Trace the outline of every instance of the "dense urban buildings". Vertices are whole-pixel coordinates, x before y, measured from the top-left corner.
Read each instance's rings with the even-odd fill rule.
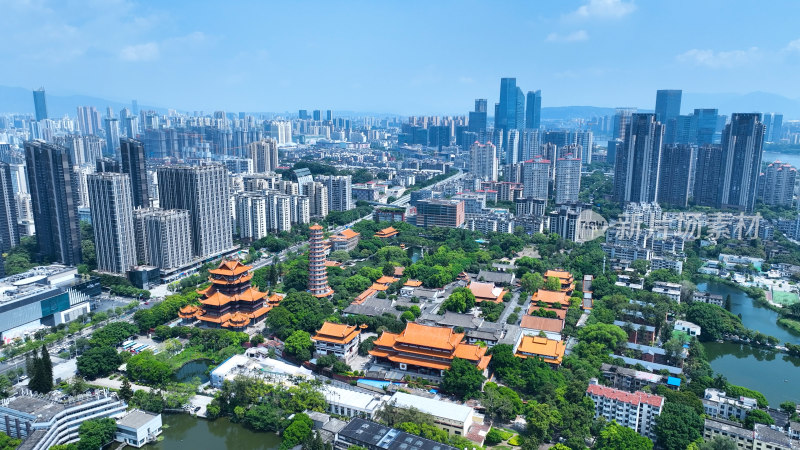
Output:
[[[538,130],[541,125],[541,103],[542,97],[541,90],[534,91],[528,91],[527,95],[525,128],[528,129]]]
[[[493,144],[487,143],[484,145],[474,141],[470,148],[470,172],[477,178],[488,181],[498,181],[498,167],[499,167],[496,148]]]
[[[722,136],[722,168],[723,172],[720,189],[719,207],[737,209],[748,213],[754,209],[762,157],[765,128],[759,113],[734,113],[731,118],[731,122],[725,126]]]
[[[696,174],[693,192],[694,196],[694,203],[701,206],[717,207],[719,203],[723,169],[722,162],[723,153],[722,148],[718,145],[707,144],[702,146],[698,149]]]
[[[318,176],[315,181],[321,183],[327,188],[328,198],[328,207],[329,211],[347,211],[354,208],[354,203],[352,197],[352,176],[348,175],[342,175],[338,176]]]
[[[656,120],[655,114],[636,113],[632,115],[629,129],[626,133],[622,148],[617,150],[615,166],[614,186],[615,198],[621,202],[651,202],[657,200],[661,153],[664,130],[662,124]]]
[[[137,258],[138,263],[160,268],[163,275],[188,265],[193,261],[192,228],[190,211],[177,209],[165,210],[156,208],[134,210],[134,226],[136,230]]]
[[[123,275],[137,262],[133,215],[133,207],[130,178],[127,174],[113,173],[98,173],[87,176],[87,179],[96,252],[97,256],[97,267],[99,271]]]
[[[436,226],[456,228],[460,227],[464,224],[465,218],[464,202],[456,200],[433,199],[418,201],[417,208],[416,225],[427,228]]]
[[[77,176],[73,171],[70,157],[66,148],[39,141],[25,142],[26,164],[39,257],[51,261],[58,261],[66,265],[78,265],[81,261],[81,249],[78,211],[79,197]]]
[[[687,145],[682,145],[668,144],[662,149],[658,191],[658,202],[664,204],[680,207],[686,207],[690,198],[691,186],[691,177],[694,170],[694,166],[696,158],[695,147]]]
[[[558,159],[556,163],[555,180],[554,186],[555,194],[555,204],[560,206],[560,204],[577,202],[580,189],[581,165],[581,159],[577,156],[570,154]]]
[[[791,206],[793,201],[795,182],[797,175],[797,170],[791,165],[776,161],[766,166],[760,177],[762,179],[759,185],[759,197],[765,205],[784,206]]]
[[[206,166],[182,166],[162,167],[158,169],[158,179],[160,207],[164,209],[184,209],[190,212],[192,227],[192,241],[194,255],[200,258],[206,258],[223,253],[233,248],[229,192],[229,183],[226,169],[219,165],[210,165]]]
[[[278,150],[277,141],[274,139],[263,139],[260,141],[249,144],[250,157],[253,162],[253,171],[256,173],[261,173],[274,172],[278,166]]]
[[[17,204],[14,194],[11,169],[9,164],[0,161],[0,253],[5,253],[13,247],[19,244],[19,238]]]

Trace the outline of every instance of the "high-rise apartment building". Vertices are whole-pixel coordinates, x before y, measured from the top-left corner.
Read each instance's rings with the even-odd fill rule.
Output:
[[[191,219],[189,211],[176,209],[168,210],[163,210],[159,208],[147,208],[134,210],[134,226],[136,230],[137,258],[139,263],[158,267],[163,272],[168,272],[189,265],[193,260],[193,249],[191,231]]]
[[[584,166],[588,165],[592,163],[593,137],[593,132],[588,130],[576,130],[571,133],[573,137],[572,140],[574,144],[580,146],[581,151],[579,156]]]
[[[655,435],[656,418],[661,414],[665,401],[664,397],[639,391],[632,393],[600,385],[595,380],[589,384],[586,394],[593,400],[595,408],[595,418],[603,417],[609,421],[615,420],[620,425],[633,429],[638,433],[653,439]]]
[[[783,114],[769,113],[765,113],[762,120],[766,128],[765,133],[765,141],[778,143],[781,139],[783,123]]]
[[[175,166],[159,168],[157,172],[158,179],[160,207],[164,209],[187,209],[191,214],[193,250],[196,257],[204,258],[219,254],[232,248],[232,228],[229,195],[230,186],[226,169],[220,165],[209,165],[205,166]]]
[[[326,185],[320,182],[312,182],[302,185],[309,200],[310,215],[313,217],[321,217],[323,218],[328,215],[329,210],[328,197],[328,189]]]
[[[42,87],[38,89],[33,91],[33,96],[35,111],[35,118],[37,122],[48,118],[47,106],[46,99],[45,89]]]
[[[537,156],[541,155],[540,148],[541,143],[540,136],[540,131],[537,129],[527,129],[523,131],[521,141],[522,150],[521,155],[521,161],[527,161]]]
[[[287,121],[273,121],[270,125],[270,136],[276,141],[277,145],[292,144],[292,129],[291,122]]]
[[[527,94],[525,129],[532,129],[537,130],[540,128],[541,120],[541,93],[540,89],[535,91],[529,91]]]
[[[19,245],[19,241],[17,204],[14,193],[12,183],[12,175],[10,165],[0,161],[0,253],[5,253],[12,247]],[[0,260],[0,265],[2,265],[2,260]]]
[[[78,106],[77,110],[78,128],[83,135],[101,135],[101,120],[99,112],[92,106]]]
[[[321,176],[317,177],[317,181],[323,184],[327,187],[328,195],[328,207],[330,211],[345,211],[353,209],[355,206],[352,197],[352,176],[348,175],[344,176]]]
[[[106,116],[103,121],[108,154],[115,155],[120,147],[120,130],[119,121],[113,114],[113,110],[109,107],[108,107]]]
[[[757,113],[734,113],[731,118],[731,122],[725,126],[722,136],[722,157],[723,177],[720,194],[720,207],[737,209],[748,212],[752,211],[755,205],[756,192],[762,157],[765,127],[761,120],[761,115]]]
[[[470,148],[470,172],[477,178],[486,181],[498,181],[498,175],[499,163],[496,152],[496,148],[492,143],[481,144],[475,141]]]
[[[249,144],[250,157],[253,162],[253,171],[256,173],[274,172],[278,166],[278,154],[277,141],[274,139],[263,139],[260,141]]]
[[[642,114],[638,113],[631,116],[631,123],[622,148],[617,150],[615,166],[614,188],[616,200],[620,202],[654,202],[658,197],[659,172],[664,128],[662,124],[656,120],[655,114]]]
[[[555,192],[555,201],[556,205],[577,202],[580,189],[581,165],[581,160],[578,156],[570,155],[557,159],[556,167],[556,171],[554,188]]]
[[[261,193],[255,192],[245,192],[238,195],[236,199],[236,219],[238,234],[243,240],[252,241],[260,239],[266,236],[268,231],[267,206],[267,196]]]
[[[761,176],[763,180],[759,194],[759,196],[765,205],[788,206],[792,205],[795,182],[797,175],[797,170],[789,164],[783,163],[776,161],[767,166]]]
[[[691,173],[693,173],[695,161],[695,147],[688,145],[665,145],[662,150],[661,157],[658,196],[658,203],[681,207],[687,207],[689,198]]]
[[[523,163],[522,173],[523,181],[523,196],[527,199],[534,199],[547,200],[549,195],[549,191],[551,164],[550,160],[541,158],[530,160]]]
[[[693,203],[700,206],[718,207],[719,203],[720,188],[722,181],[722,148],[718,145],[707,144],[698,148],[698,152],[696,160],[697,164],[695,175],[693,194]]]
[[[25,143],[27,176],[29,183],[39,257],[46,260],[58,261],[66,265],[78,265],[81,261],[81,248],[79,219],[77,209],[80,202],[77,177],[73,171],[69,151],[64,147],[48,144],[41,141],[30,141]]]
[[[718,129],[719,114],[717,109],[695,109],[693,115],[695,124],[694,128],[696,131],[696,144],[699,146],[714,144],[719,142],[717,133]]]
[[[631,121],[632,115],[636,112],[637,108],[617,108],[613,121],[613,138],[616,139],[625,140]]]
[[[325,245],[323,239],[323,228],[318,224],[314,224],[310,229],[309,262],[309,275],[308,288],[310,293],[317,297],[327,297],[333,294],[333,290],[329,287],[327,281]]]
[[[142,142],[131,138],[120,139],[120,149],[122,164],[121,168],[123,173],[129,174],[130,180],[133,204],[135,208],[146,208],[150,206],[150,202],[148,176],[146,166],[145,148]]]
[[[97,267],[98,271],[122,275],[126,274],[137,262],[130,179],[127,174],[107,172],[88,175],[87,180],[88,189],[97,258]]]

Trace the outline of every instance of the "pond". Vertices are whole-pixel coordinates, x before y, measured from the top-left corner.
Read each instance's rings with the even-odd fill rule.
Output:
[[[769,349],[752,347],[735,343],[726,342],[722,343],[709,342],[704,344],[707,356],[713,370],[725,376],[730,383],[756,390],[764,394],[771,406],[776,407],[782,402],[788,400],[800,403],[800,391],[797,387],[800,382],[800,358]]]
[[[176,380],[180,382],[186,382],[191,381],[194,377],[198,377],[202,383],[208,382],[210,378],[207,370],[211,363],[211,360],[203,359],[186,362],[183,366],[182,365],[175,375]]]
[[[232,422],[226,418],[221,418],[211,421],[185,414],[162,414],[164,424],[168,426],[161,435],[165,438],[160,442],[146,447],[150,449],[167,450],[233,449],[274,450],[280,448],[281,438],[274,433],[256,432]]]
[[[778,338],[781,344],[788,342],[796,344],[800,344],[800,335],[797,335],[777,324],[778,313],[768,308],[756,305],[751,298],[745,292],[722,283],[715,281],[708,281],[697,284],[697,290],[720,295],[724,298],[731,295],[731,312],[736,315],[741,314],[742,322],[747,328]]]

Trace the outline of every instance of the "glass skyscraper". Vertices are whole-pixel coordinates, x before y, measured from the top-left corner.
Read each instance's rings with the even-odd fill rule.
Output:
[[[45,91],[43,87],[33,91],[33,95],[35,110],[35,114],[36,122],[48,118]]]
[[[535,91],[528,91],[527,96],[526,114],[525,127],[527,129],[539,129],[541,121],[541,90],[537,90]]]

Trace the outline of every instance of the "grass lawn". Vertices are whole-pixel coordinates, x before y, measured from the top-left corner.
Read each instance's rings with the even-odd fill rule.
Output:
[[[779,304],[783,306],[788,306],[800,302],[800,299],[797,294],[791,292],[787,292],[783,291],[773,290],[772,292],[773,302]]]

